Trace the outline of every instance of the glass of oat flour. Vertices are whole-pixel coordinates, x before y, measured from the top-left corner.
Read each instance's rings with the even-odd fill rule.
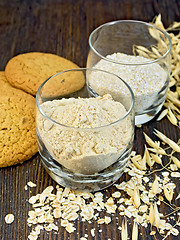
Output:
[[[90,50],[87,61],[87,67],[92,67],[111,72],[119,76],[127,82],[133,91],[135,98],[135,124],[142,124],[151,120],[161,109],[165,100],[168,88],[170,71],[171,45],[171,41],[167,33],[152,25],[144,22],[129,20],[121,20],[119,21],[110,22],[100,26],[91,33],[89,39]],[[110,93],[116,101],[119,99],[119,92],[121,92],[121,84],[118,80],[114,81],[97,76],[95,77],[93,72],[93,77],[89,76],[89,83],[93,92],[100,94]]]
[[[52,178],[61,185],[74,189],[79,189],[89,191],[94,191],[105,188],[115,182],[123,173],[129,158],[133,144],[134,134],[134,96],[132,91],[128,85],[124,81],[114,74],[101,70],[82,68],[77,69],[73,69],[58,73],[46,80],[40,87],[36,95],[37,111],[36,123],[37,135],[40,157],[45,168]],[[114,100],[110,94],[100,95],[97,94],[89,95],[89,83],[87,79],[92,73],[101,74],[103,77],[112,79],[114,81],[120,81],[122,89],[120,100]],[[69,94],[63,95],[63,85],[66,81],[72,84],[74,78],[84,79],[85,85],[81,90]]]

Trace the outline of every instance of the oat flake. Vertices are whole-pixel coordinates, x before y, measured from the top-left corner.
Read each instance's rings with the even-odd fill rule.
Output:
[[[26,184],[30,187],[36,187],[37,185],[31,181],[30,181]]]
[[[7,224],[11,224],[14,220],[14,215],[12,214],[7,214],[5,217],[5,221]]]

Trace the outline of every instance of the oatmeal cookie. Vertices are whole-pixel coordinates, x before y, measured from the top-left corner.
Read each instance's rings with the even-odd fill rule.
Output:
[[[64,58],[54,54],[47,53],[33,52],[29,52],[31,53],[26,53],[18,55],[12,58],[7,64],[5,70],[5,74],[7,79],[11,85],[15,87],[23,90],[30,94],[35,95],[40,85],[47,79],[51,76],[59,72],[66,70],[76,68],[80,68],[76,64]],[[65,79],[59,87],[61,91],[61,95],[69,94],[79,90],[84,86],[85,82],[84,76],[79,77],[70,79],[72,78]]]
[[[35,117],[35,98],[29,94],[17,89],[12,88],[5,80],[3,76],[3,71],[0,74],[0,82],[1,86],[0,91],[0,144],[0,167],[5,167],[21,163],[29,159],[38,151],[36,138]],[[1,83],[4,82],[4,84]]]
[[[28,96],[26,95],[28,94],[23,91],[14,87],[8,82],[4,71],[0,71],[0,95],[9,94],[11,94],[11,96],[14,95],[21,95]]]

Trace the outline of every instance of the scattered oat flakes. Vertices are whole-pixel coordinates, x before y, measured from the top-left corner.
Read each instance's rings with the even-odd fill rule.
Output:
[[[111,222],[111,218],[106,216],[105,217],[104,222],[106,223],[104,224],[109,224]]]
[[[30,187],[36,187],[37,185],[31,181],[30,181],[26,184]]]
[[[147,212],[148,208],[148,206],[146,205],[141,205],[139,208],[140,213],[141,212],[145,212],[143,213]]]
[[[7,224],[11,224],[14,220],[14,215],[12,214],[7,214],[5,217],[5,221]]]
[[[102,219],[102,218],[98,220],[97,223],[100,224],[104,224],[105,223],[105,219]]]
[[[169,172],[162,172],[163,177],[168,177],[169,176]]]
[[[93,228],[92,227],[91,232],[92,237],[95,237],[95,228]]]
[[[76,230],[75,226],[74,228],[72,223],[68,223],[68,224],[65,228],[67,232],[71,233],[75,231]]]
[[[54,189],[53,186],[49,186],[42,192],[45,194],[51,194],[51,193],[53,190]]]
[[[116,198],[120,198],[121,194],[119,191],[115,191],[117,192],[112,193],[112,197]]]
[[[30,205],[31,204],[34,204],[37,200],[37,196],[32,196],[29,200]]]
[[[171,172],[171,177],[180,178],[180,172]]]
[[[149,178],[147,177],[143,177],[144,182],[147,183],[149,182]]]
[[[62,218],[61,222],[61,226],[66,227],[68,224],[69,223],[68,220],[63,220]]]

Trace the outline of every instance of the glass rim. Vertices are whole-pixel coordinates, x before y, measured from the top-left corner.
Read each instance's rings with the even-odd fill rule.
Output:
[[[98,56],[107,61],[118,64],[134,66],[140,65],[144,65],[151,64],[157,62],[162,59],[166,57],[171,51],[172,47],[172,42],[170,36],[164,31],[158,27],[146,22],[135,20],[116,20],[118,21],[113,21],[105,23],[101,25],[92,31],[89,37],[89,40],[88,40],[90,48],[94,51],[93,52],[97,54]],[[124,22],[129,23],[134,23],[143,24],[152,28],[154,28],[156,29],[166,36],[169,41],[169,49],[161,56],[154,60],[142,63],[128,63],[117,61],[115,61],[106,57],[105,57],[101,54],[93,47],[92,42],[92,38],[95,33],[100,29],[106,26],[110,26],[119,23],[126,23]]]
[[[84,131],[100,130],[100,129],[112,126],[118,123],[127,117],[132,111],[134,106],[135,100],[133,92],[129,85],[121,78],[117,75],[113,73],[99,69],[93,68],[76,68],[74,69],[69,69],[55,74],[50,77],[43,82],[38,89],[37,93],[36,94],[36,105],[41,114],[49,120],[58,125],[62,127],[65,127],[69,129],[72,129],[80,131]],[[130,92],[132,101],[131,105],[126,114],[121,118],[109,124],[98,127],[90,128],[82,128],[74,127],[62,124],[54,120],[47,115],[45,113],[41,107],[39,103],[39,98],[40,92],[44,85],[51,79],[61,74],[71,71],[87,71],[85,70],[95,71],[99,71],[104,72],[108,74],[113,75],[121,80],[126,86]]]

